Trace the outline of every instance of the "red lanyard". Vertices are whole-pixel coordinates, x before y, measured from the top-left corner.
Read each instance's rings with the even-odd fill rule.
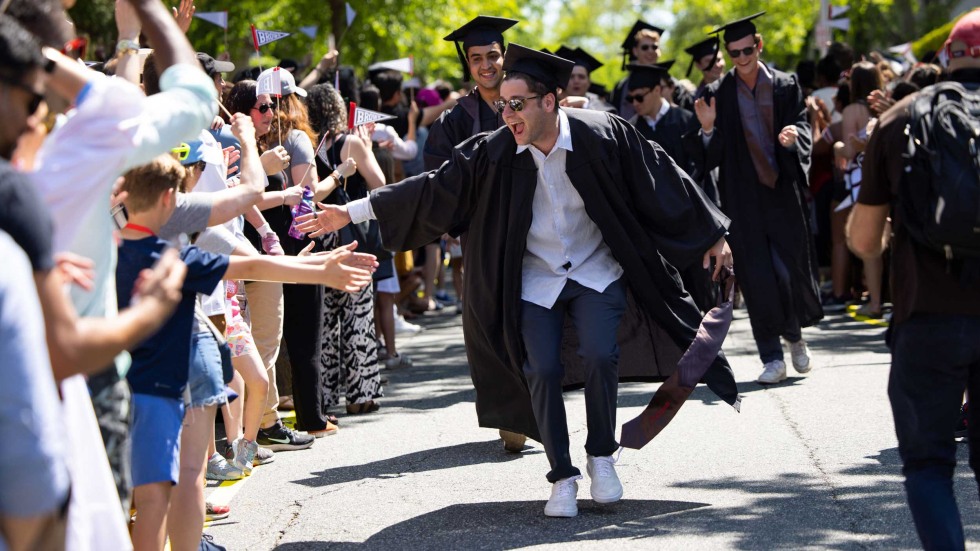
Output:
[[[144,226],[139,225],[131,223],[127,223],[124,227],[124,229],[129,229],[134,231],[146,233],[152,236],[157,235],[152,230]]]

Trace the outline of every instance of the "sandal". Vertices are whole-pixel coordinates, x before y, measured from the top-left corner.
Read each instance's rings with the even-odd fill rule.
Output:
[[[870,306],[870,303],[866,303],[861,306],[855,310],[855,315],[866,317],[870,319],[879,319],[883,317],[882,310],[873,311]]]
[[[348,414],[360,414],[376,412],[380,409],[380,404],[372,400],[368,400],[370,401],[354,404],[347,404],[346,409]]]

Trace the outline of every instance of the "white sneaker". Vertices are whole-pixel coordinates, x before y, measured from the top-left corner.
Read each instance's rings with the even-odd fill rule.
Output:
[[[579,475],[563,479],[554,483],[551,491],[551,495],[545,506],[544,511],[545,515],[551,517],[576,517],[578,512],[577,503],[577,493],[578,489],[577,480],[583,478]]]
[[[396,334],[417,334],[422,331],[423,328],[419,325],[411,323],[405,320],[403,316],[396,314],[394,322]]]
[[[768,384],[773,384],[781,382],[787,378],[786,371],[786,366],[784,360],[774,360],[764,364],[764,370],[757,379],[757,383]]]
[[[594,501],[602,504],[615,503],[623,497],[623,487],[615,471],[614,465],[616,461],[612,456],[596,456],[587,455],[587,472],[591,480],[590,492]]]
[[[795,343],[790,343],[790,349],[793,367],[799,373],[807,373],[812,369],[810,354],[806,341],[802,339]]]

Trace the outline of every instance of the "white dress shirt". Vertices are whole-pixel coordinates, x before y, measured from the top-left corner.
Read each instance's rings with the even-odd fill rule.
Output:
[[[658,112],[655,117],[645,116],[643,117],[648,123],[651,129],[655,130],[658,122],[664,117],[671,107],[669,102],[665,99],[661,98],[662,103],[660,108]]]
[[[567,280],[571,279],[586,287],[601,292],[623,275],[623,269],[613,257],[598,228],[586,212],[584,201],[566,174],[566,153],[572,151],[572,142],[568,120],[565,112],[559,109],[559,135],[555,145],[547,156],[532,145],[517,146],[517,154],[529,150],[538,169],[537,184],[532,203],[532,222],[528,234],[522,269],[522,299],[549,309],[553,307]]]
[[[559,136],[555,146],[547,156],[533,146],[517,146],[517,154],[529,149],[538,170],[537,183],[532,204],[532,222],[528,233],[522,268],[522,299],[549,309],[553,307],[567,280],[571,279],[588,288],[601,292],[621,277],[623,270],[604,241],[598,228],[586,212],[584,202],[566,174],[566,152],[572,151],[570,128],[566,114],[559,109]],[[348,212],[354,224],[376,218],[368,197],[348,203]]]

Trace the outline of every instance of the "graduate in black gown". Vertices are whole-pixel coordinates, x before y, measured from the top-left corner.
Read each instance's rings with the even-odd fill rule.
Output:
[[[464,140],[481,132],[496,130],[503,125],[501,117],[492,106],[499,96],[499,87],[504,75],[502,66],[505,46],[502,32],[517,24],[518,20],[480,15],[443,38],[454,43],[465,74],[476,85],[469,94],[461,98],[453,109],[447,111],[430,126],[424,149],[424,161],[426,170],[436,169],[451,156],[452,149]]]
[[[554,53],[559,57],[572,61],[574,64],[567,88],[561,91],[562,106],[582,107],[588,109],[616,113],[616,109],[592,91],[591,73],[604,65],[580,47],[573,49],[563,45]],[[571,98],[585,98],[585,105],[569,105],[567,100]]]
[[[723,210],[732,220],[730,240],[735,257],[739,259],[737,273],[763,366],[759,383],[777,383],[787,378],[781,336],[789,343],[794,368],[800,373],[807,373],[812,367],[808,348],[801,334],[801,328],[815,324],[823,315],[819,294],[809,210],[806,198],[812,141],[806,108],[800,86],[795,77],[769,67],[759,59],[764,43],[753,22],[761,13],[716,28],[711,34],[723,32],[723,44],[735,67],[708,88],[703,97],[696,100],[696,111],[702,127],[702,171],[719,167],[719,182]]]
[[[670,78],[667,72],[671,63],[650,66],[631,64],[626,67],[631,71],[626,98],[638,113],[628,120],[644,138],[655,142],[663,148],[679,167],[691,175],[695,174],[696,164],[693,160],[702,146],[698,131],[700,125],[696,117],[691,112],[672,105],[662,94],[665,81]],[[706,272],[697,265],[681,271],[684,286],[703,313],[717,305],[717,286]]]
[[[724,266],[731,263],[724,237],[728,220],[659,146],[647,140],[622,118],[603,112],[559,107],[556,90],[566,82],[571,64],[560,58],[511,44],[504,66],[508,69],[498,106],[508,126],[467,140],[452,151],[452,158],[438,169],[373,191],[370,197],[341,206],[322,205],[323,210],[301,219],[300,230],[319,233],[373,217],[379,220],[385,246],[393,250],[412,249],[446,232],[468,231],[463,328],[480,426],[504,428],[542,441],[551,464],[552,495],[544,512],[550,516],[575,516],[578,472],[571,459],[561,389],[576,385],[585,387],[589,432],[586,447],[593,500],[606,504],[623,496],[611,457],[618,445],[615,438],[617,380],[660,380],[674,372],[682,351],[693,347],[702,315],[682,286],[675,267],[707,266],[711,256]],[[737,408],[740,400],[731,369],[722,353],[708,355],[703,380],[720,398]],[[574,372],[559,360],[564,314],[569,313],[582,344],[585,372]]]

